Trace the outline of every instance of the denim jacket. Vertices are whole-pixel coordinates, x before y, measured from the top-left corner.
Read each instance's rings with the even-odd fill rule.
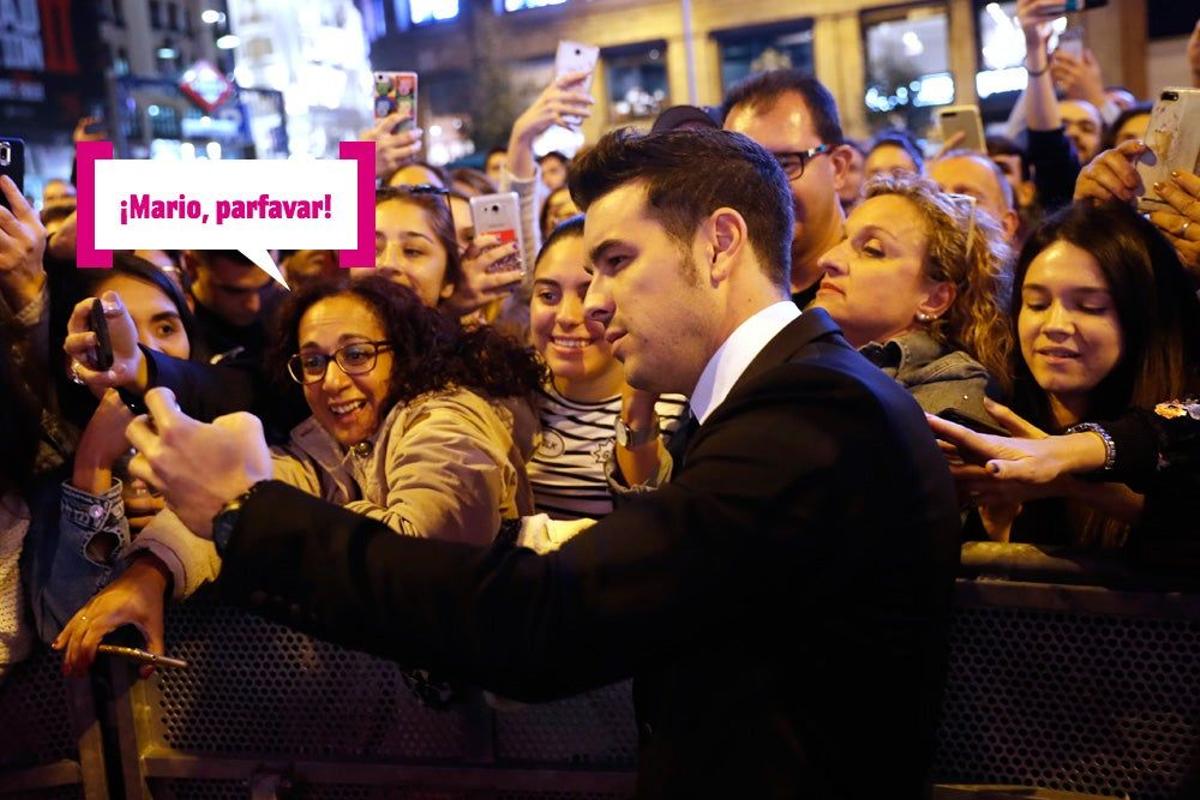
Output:
[[[120,572],[124,555],[131,540],[122,499],[122,484],[118,481],[102,495],[93,495],[78,489],[65,482],[46,482],[30,495],[31,524],[22,555],[21,570],[39,637],[45,642],[51,642],[75,613]],[[112,549],[103,560],[93,555],[91,547],[98,542],[96,537],[111,537]]]
[[[984,367],[963,351],[950,349],[923,331],[913,331],[880,344],[872,342],[859,349],[861,353],[910,392],[924,411],[937,416],[951,410],[983,427],[998,428],[997,424],[983,406],[990,379]]]

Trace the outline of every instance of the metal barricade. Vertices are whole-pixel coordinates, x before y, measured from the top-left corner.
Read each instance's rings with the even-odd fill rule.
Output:
[[[1080,582],[1099,571],[1084,558],[1045,553],[1025,545],[965,548],[964,567],[978,577],[958,581],[950,640],[950,661],[933,775],[939,784],[991,784],[989,797],[1118,797],[1136,800],[1183,800],[1200,796],[1200,592],[1137,591],[1134,572],[1122,566],[1108,567],[1107,580],[1127,588],[1030,582],[1053,574],[1055,580]],[[998,785],[1035,787],[1043,792],[1000,793]],[[938,798],[966,797],[946,790],[934,792]]]
[[[105,800],[108,796],[100,723],[96,718],[94,699],[88,681],[61,677],[61,656],[47,648],[39,646],[27,660],[16,665],[0,687],[0,797],[15,797],[42,800]]]
[[[139,681],[131,667],[114,664],[117,739],[127,797],[219,799],[280,796],[327,800],[390,798],[536,798],[575,800],[628,797],[632,794],[635,729],[627,684],[556,703],[495,712],[477,691],[446,712],[423,707],[406,687],[401,671],[391,662],[344,649],[201,597],[169,610],[166,634],[168,652],[189,662],[187,670],[160,670],[151,680]]]

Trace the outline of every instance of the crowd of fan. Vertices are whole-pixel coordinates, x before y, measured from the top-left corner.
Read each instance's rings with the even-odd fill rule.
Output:
[[[148,485],[128,475],[130,409],[151,386],[171,387],[182,410],[204,421],[235,410],[253,410],[274,442],[275,478],[388,524],[398,534],[488,545],[505,519],[547,515],[525,545],[550,551],[629,495],[652,490],[671,475],[666,443],[688,414],[684,396],[655,396],[631,387],[586,299],[592,276],[570,158],[554,152],[535,159],[533,142],[553,125],[592,113],[583,75],[559,76],[516,121],[507,147],[488,153],[485,170],[445,170],[420,161],[421,135],[385,118],[363,135],[377,144],[376,267],[342,271],[332,251],[283,252],[288,293],[236,251],[120,252],[111,271],[75,268],[71,186],[53,181],[40,216],[5,178],[0,183],[12,211],[0,211],[0,438],[0,665],[27,654],[34,634],[67,650],[70,669],[85,670],[102,635],[131,622],[161,646],[164,603],[185,598],[220,572],[216,551],[189,531]],[[1181,171],[1167,184],[1143,187],[1133,164],[1143,151],[1150,106],[1103,82],[1092,54],[1046,56],[1045,31],[1028,17],[1038,0],[1022,0],[1031,76],[1008,136],[990,137],[987,153],[961,149],[951,140],[930,156],[904,132],[886,132],[866,146],[844,138],[835,101],[816,78],[789,69],[757,75],[731,90],[721,109],[670,108],[648,134],[685,149],[691,129],[708,128],[746,137],[773,155],[787,179],[795,220],[790,236],[791,291],[799,307],[827,311],[852,345],[909,391],[930,416],[960,490],[965,539],[1065,545],[1136,553],[1145,544],[1194,534],[1200,330],[1200,176]],[[474,233],[467,199],[501,189],[519,196],[524,248]],[[99,370],[88,319],[93,297],[102,299],[115,361]],[[754,241],[772,241],[767,214],[741,206]],[[1163,210],[1141,216],[1133,203],[1143,193],[1163,199]],[[698,164],[679,181],[710,181],[721,166]],[[1188,51],[1200,86],[1200,25]],[[577,157],[597,166],[606,155],[603,142]],[[68,623],[86,603],[91,624]],[[671,208],[656,209],[670,230]]]

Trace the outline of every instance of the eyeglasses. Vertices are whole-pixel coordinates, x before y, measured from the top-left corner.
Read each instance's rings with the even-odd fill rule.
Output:
[[[355,342],[340,347],[331,354],[317,353],[306,353],[296,354],[289,358],[287,365],[290,376],[295,382],[305,385],[316,383],[324,380],[329,362],[334,360],[345,375],[360,375],[370,372],[375,366],[379,352],[391,349],[391,344],[385,341]]]
[[[789,180],[796,180],[802,177],[807,163],[817,156],[831,151],[831,146],[827,144],[822,144],[808,150],[792,152],[774,152],[774,156],[783,169]]]

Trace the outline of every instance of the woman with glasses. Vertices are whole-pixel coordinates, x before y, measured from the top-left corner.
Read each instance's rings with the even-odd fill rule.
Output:
[[[993,429],[996,424],[983,405],[991,379],[1004,388],[1012,339],[1005,310],[1010,288],[1007,251],[999,226],[968,197],[941,193],[933,182],[913,176],[881,175],[866,183],[864,199],[851,213],[846,223],[846,238],[819,260],[824,273],[814,304],[828,311],[853,346],[908,389],[927,412],[957,418],[978,428]]]
[[[506,520],[533,513],[532,497],[524,466],[532,451],[537,422],[530,403],[543,375],[532,353],[486,327],[465,330],[458,322],[423,304],[414,292],[377,276],[316,282],[288,297],[281,309],[270,362],[286,379],[301,385],[312,416],[294,429],[287,445],[274,451],[275,477],[351,510],[383,521],[399,534],[487,546]],[[211,544],[192,536],[168,510],[159,516],[134,543],[134,551],[144,550],[125,573],[81,610],[71,628],[72,636],[98,636],[129,622],[142,628],[151,644],[161,641],[163,599],[170,576],[175,599],[185,598],[219,572],[219,563]]]

